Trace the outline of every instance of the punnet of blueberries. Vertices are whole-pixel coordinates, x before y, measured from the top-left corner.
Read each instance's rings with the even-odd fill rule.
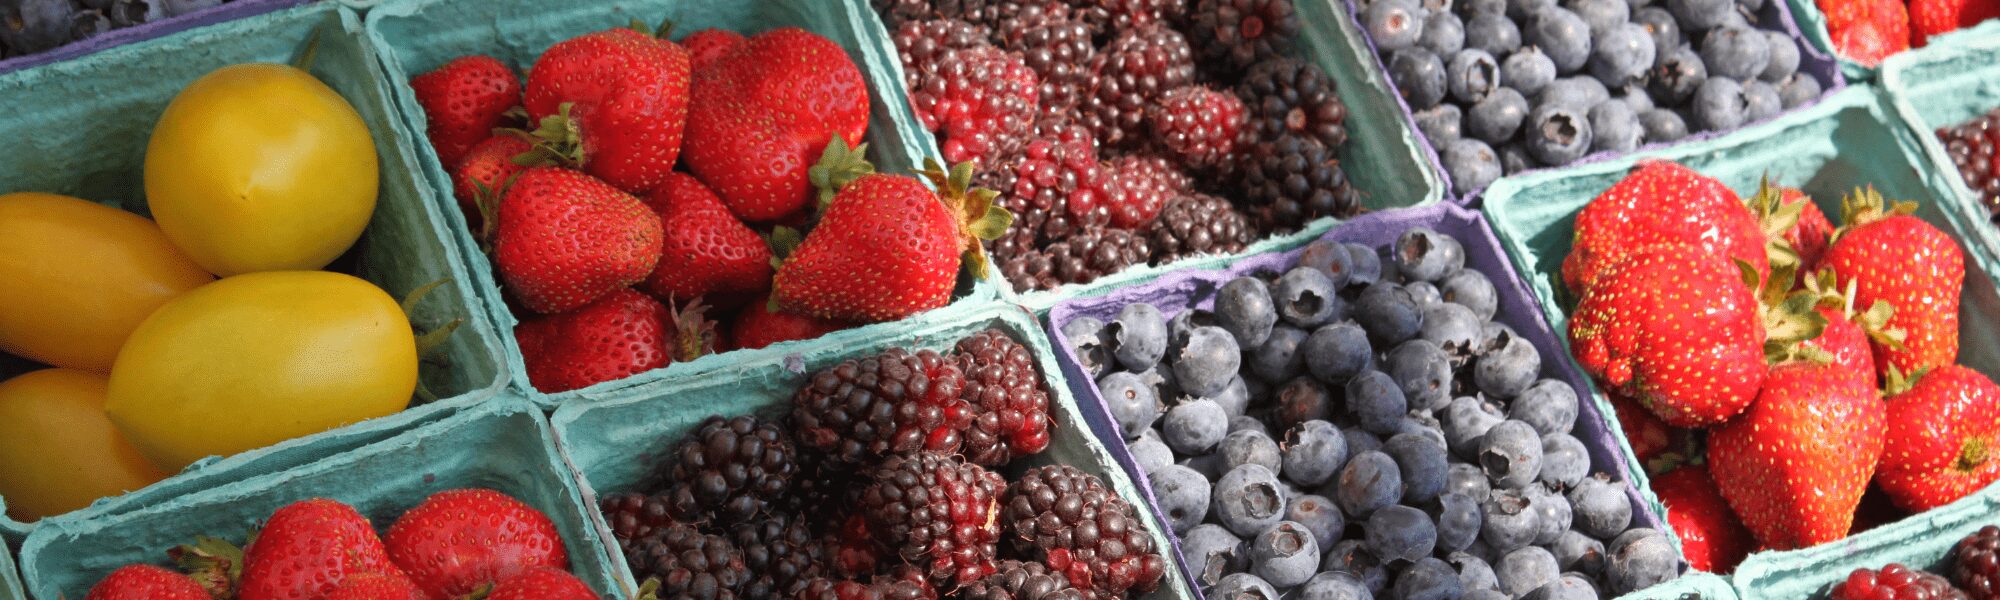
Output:
[[[0,0],[0,58],[4,58],[41,53],[115,29],[121,29],[194,12],[223,4],[231,0]]]
[[[1801,69],[1800,41],[1783,32],[1783,23],[1758,17],[1761,0],[1357,0],[1356,21],[1369,37],[1391,81],[1412,112],[1418,128],[1434,148],[1456,194],[1476,193],[1501,176],[1529,169],[1565,165],[1597,152],[1629,152],[1644,144],[1672,142],[1697,132],[1729,130],[1817,99],[1826,84]]]
[[[1543,355],[1496,317],[1500,300],[1488,275],[1467,267],[1466,247],[1450,235],[1416,226],[1383,249],[1323,240],[1309,244],[1293,267],[1238,277],[1213,290],[1213,309],[1131,303],[1107,321],[1082,315],[1060,324],[1076,358],[1096,383],[1183,554],[1184,563],[1208,598],[1410,598],[1610,598],[1677,578],[1683,562],[1664,532],[1644,527],[1620,475],[1593,470],[1587,446],[1576,435],[1580,396],[1568,382],[1548,377]],[[1414,12],[1398,0],[1377,0],[1376,10]],[[1604,15],[1576,16],[1579,28]],[[1600,9],[1620,16],[1626,4]]]

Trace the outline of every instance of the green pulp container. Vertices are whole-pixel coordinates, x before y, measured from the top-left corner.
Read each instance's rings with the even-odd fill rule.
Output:
[[[1985,249],[1975,255],[1989,273],[2000,267],[1991,261],[2000,258],[2000,236],[1976,192],[1968,188],[1942,143],[1935,137],[1934,130],[1968,121],[2000,107],[2000,21],[1990,21],[1974,28],[1943,36],[1922,50],[1894,56],[1883,65],[1881,86],[1890,101],[1895,115],[1909,124],[1918,141],[1926,167],[1935,171],[1942,184],[1968,204],[1966,235]]]
[[[1831,586],[1843,580],[1857,568],[1878,569],[1891,563],[1901,563],[1911,568],[1931,570],[1940,574],[1949,573],[1950,552],[1960,539],[1990,525],[2000,525],[2000,490],[1989,488],[1952,504],[1910,517],[1895,525],[1876,528],[1841,541],[1793,551],[1762,553],[1758,561],[1746,563],[1732,576],[1738,595],[1745,600],[1788,599],[1826,596]]]
[[[1676,579],[1651,587],[1620,596],[1618,600],[1736,600],[1738,597],[1728,578],[1704,572],[1690,570]]]
[[[26,600],[14,562],[12,544],[4,540],[0,540],[0,600]]]

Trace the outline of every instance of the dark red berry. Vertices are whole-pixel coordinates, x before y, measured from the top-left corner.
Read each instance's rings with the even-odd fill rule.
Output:
[[[1192,51],[1182,34],[1162,25],[1147,25],[1124,31],[1098,53],[1091,65],[1098,78],[1096,92],[1085,99],[1083,110],[1085,121],[1102,145],[1118,147],[1132,146],[1147,138],[1146,110],[1168,91],[1194,82],[1195,68]]]
[[[1006,507],[1001,516],[1008,535],[1023,554],[1045,563],[1055,572],[1063,574],[1074,587],[1091,590],[1100,595],[1118,597],[1130,592],[1145,593],[1156,589],[1164,575],[1165,561],[1133,507],[1103,485],[1096,477],[1068,465],[1057,464],[1031,468],[1006,488]]]
[[[1198,170],[1216,169],[1232,163],[1239,151],[1239,143],[1245,136],[1247,117],[1245,105],[1234,94],[1198,86],[1188,86],[1169,91],[1149,114],[1152,131],[1156,141],[1164,147],[1186,168]]]
[[[682,519],[730,524],[746,521],[766,511],[768,505],[785,494],[796,471],[797,452],[788,433],[772,423],[760,422],[756,417],[747,415],[726,419],[712,415],[674,448],[662,468],[674,514]]]
[[[1242,251],[1252,239],[1253,231],[1245,216],[1225,199],[1201,193],[1188,193],[1170,200],[1146,231],[1151,247],[1153,264],[1164,264],[1189,256],[1236,253]]]
[[[1951,580],[1974,600],[1991,600],[2000,597],[2000,527],[1988,525],[1959,541],[1954,548],[1951,558]]]
[[[997,522],[998,499],[1006,481],[998,474],[951,455],[923,452],[890,457],[872,471],[859,501],[873,534],[895,551],[897,555],[926,570],[931,584],[944,589],[978,580],[993,571],[1000,531]]]
[[[1113,159],[1106,167],[1109,172],[1107,199],[1111,226],[1125,229],[1143,228],[1153,221],[1167,201],[1184,193],[1191,187],[1191,179],[1165,158],[1156,155],[1134,154]]]
[[[1291,55],[1301,27],[1292,0],[1200,0],[1189,17],[1188,36],[1204,65],[1217,75],[1233,75],[1261,61]]]
[[[1926,571],[1910,569],[1902,564],[1890,564],[1879,570],[1860,568],[1852,572],[1848,578],[1834,586],[1830,594],[1831,600],[1964,600],[1968,597],[1964,592],[1952,587],[1944,578]]]
[[[905,84],[911,96],[912,107],[926,129],[938,134],[942,155],[951,162],[978,161],[983,164],[1000,162],[1014,156],[1031,133],[1034,120],[1038,115],[1039,80],[1019,54],[1005,51],[984,42],[966,47],[967,27],[927,25],[922,22],[905,23],[896,38],[904,62]],[[946,36],[935,40],[925,34]]]
[[[998,329],[988,329],[964,338],[956,344],[953,355],[965,377],[964,395],[976,413],[973,425],[967,432],[965,445],[967,457],[975,464],[1001,468],[1016,458],[1037,454],[1046,449],[1050,440],[1049,397],[1044,389],[1045,381],[1030,350]]]
[[[813,374],[806,384],[794,394],[792,419],[799,446],[826,454],[826,460],[848,465],[869,465],[885,455],[926,450],[949,453],[958,451],[974,416],[971,406],[960,396],[964,381],[956,363],[932,350],[912,352],[897,347],[863,359],[852,359]]]

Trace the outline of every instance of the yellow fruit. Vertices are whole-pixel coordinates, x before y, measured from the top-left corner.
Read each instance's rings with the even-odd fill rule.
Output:
[[[172,101],[156,126],[147,150],[144,174],[148,206],[168,238],[209,271],[224,276],[260,271],[320,269],[339,256],[357,240],[370,219],[377,197],[379,175],[376,148],[359,114],[336,92],[301,69],[275,64],[242,64],[219,69],[192,83]]]
[[[0,466],[0,495],[5,497],[9,517],[26,522],[83,508],[97,499],[135,490],[162,479],[168,474],[145,459],[112,425],[105,416],[106,380],[102,374],[72,369],[48,369],[31,372],[0,383]]]
[[[139,323],[168,300],[214,279],[175,248],[151,221],[119,209],[65,196],[37,193],[0,194],[0,283],[0,350],[55,366],[107,372],[126,338]]]
[[[133,332],[112,368],[107,409],[111,419],[155,464],[173,471],[208,455],[229,455],[406,409],[418,380],[418,353],[411,327],[397,302],[371,283],[345,274],[314,271],[252,273],[226,278],[182,295],[159,309]]]

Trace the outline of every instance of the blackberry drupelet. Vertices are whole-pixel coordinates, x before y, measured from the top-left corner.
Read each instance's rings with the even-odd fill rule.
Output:
[[[1145,237],[1128,230],[1108,228],[1090,228],[1077,233],[1066,240],[1049,245],[1045,250],[1049,257],[1055,279],[1061,283],[1087,283],[1105,275],[1120,271],[1131,265],[1145,263],[1151,254],[1150,245]]]
[[[658,579],[661,584],[658,595],[664,598],[685,598],[697,600],[736,600],[743,585],[751,579],[751,574],[740,551],[726,538],[702,533],[691,525],[675,524],[657,530],[625,550],[626,559],[636,579],[643,581],[650,578]]]
[[[926,450],[948,453],[957,451],[973,418],[971,406],[960,397],[964,378],[955,363],[934,351],[893,348],[871,357],[850,360],[817,372],[794,394],[792,420],[798,445],[827,455],[827,460],[848,465],[869,465],[885,455]]]
[[[671,499],[665,494],[622,493],[605,496],[600,502],[600,509],[622,546],[628,542],[649,536],[655,530],[673,523]]]
[[[1188,37],[1204,66],[1221,80],[1232,78],[1258,62],[1291,54],[1300,30],[1300,23],[1291,0],[1200,0],[1188,20]]]
[[[1133,507],[1108,489],[1094,476],[1067,465],[1033,467],[1007,487],[1007,503],[1001,517],[1008,536],[1023,555],[1038,558],[1077,587],[1114,597],[1130,592],[1148,593],[1159,585],[1166,564]]]
[[[1293,58],[1275,58],[1253,65],[1235,88],[1249,110],[1251,135],[1256,142],[1272,142],[1288,135],[1297,135],[1312,139],[1329,148],[1339,148],[1346,142],[1347,134],[1344,123],[1348,113],[1337,94],[1334,81],[1315,64]]]
[[[887,573],[874,575],[865,581],[856,580],[817,579],[808,583],[798,596],[799,600],[936,600],[938,593],[925,580],[921,572],[906,565]]]
[[[1189,0],[1081,0],[1087,3],[1093,3],[1102,9],[1109,18],[1111,27],[1118,32],[1155,24],[1161,24],[1177,26],[1186,16]]]
[[[987,329],[960,340],[955,346],[952,356],[965,376],[964,397],[972,404],[976,414],[973,425],[966,433],[965,452],[969,460],[983,466],[1002,467],[1014,459],[1039,453],[1046,449],[1050,440],[1049,396],[1043,388],[1045,381],[1028,349],[999,329]]]
[[[1357,196],[1343,170],[1335,150],[1312,138],[1299,135],[1285,135],[1274,141],[1253,145],[1242,179],[1243,195],[1247,202],[1245,210],[1263,229],[1285,232],[1295,231],[1311,220],[1325,216],[1345,218],[1362,212]]]
[[[1089,600],[1084,592],[1073,587],[1063,575],[1052,571],[1041,562],[1009,560],[1000,561],[995,573],[960,589],[959,597],[965,600]]]
[[[993,37],[1006,50],[1021,53],[1025,64],[1039,76],[1039,98],[1041,110],[1049,114],[1067,112],[1081,101],[1083,95],[1094,88],[1095,74],[1088,67],[1096,52],[1091,26],[1074,17],[1071,7],[1058,3],[1024,5],[1012,18],[998,23]]]
[[[1863,568],[1856,569],[1845,579],[1833,586],[1829,596],[1833,600],[1963,600],[1967,598],[1964,592],[1953,587],[1945,578],[1923,570],[1911,569],[1901,563],[1892,563],[1879,570]]]
[[[1000,475],[952,455],[920,451],[914,454],[891,456],[873,471],[859,501],[873,533],[904,559],[925,570],[933,587],[948,588],[977,580],[993,572],[1000,530],[996,521],[999,496],[1006,483]]]
[[[768,505],[786,493],[797,470],[798,453],[789,435],[776,424],[759,421],[756,417],[747,415],[727,419],[712,415],[676,446],[662,468],[674,516],[691,521],[709,521],[725,524],[743,522],[766,511]]]
[[[986,22],[992,15],[988,0],[871,0],[871,5],[892,30],[909,21],[929,19],[956,19],[975,23]]]
[[[1945,146],[1967,187],[1977,194],[1989,215],[2000,218],[2000,164],[1996,164],[2000,157],[2000,121],[2000,109],[1996,109],[1981,116],[1955,126],[1937,129],[1936,133]]]
[[[808,581],[820,575],[820,561],[816,553],[819,545],[802,516],[780,514],[767,516],[732,527],[730,538],[742,554],[751,577],[741,590],[746,599],[789,599],[795,597]]]
[[[1190,178],[1165,157],[1147,154],[1131,154],[1116,158],[1107,164],[1107,206],[1110,216],[1110,226],[1122,229],[1134,229],[1141,228],[1152,222],[1167,201],[1187,191],[1192,185]]]
[[[1990,600],[2000,597],[2000,527],[1988,525],[1959,541],[1952,552],[1950,577],[1951,581],[1966,592],[1974,600]]]
[[[1044,250],[1031,248],[1018,254],[1003,256],[996,250],[995,255],[1000,261],[1001,274],[1017,292],[1053,289],[1063,283],[1056,277],[1053,258]]]
[[[1246,107],[1235,94],[1199,86],[1188,86],[1169,91],[1148,115],[1155,140],[1177,159],[1180,165],[1192,170],[1205,171],[1221,169],[1232,166],[1248,127]]]
[[[1151,260],[1152,264],[1165,264],[1188,256],[1236,253],[1246,248],[1254,233],[1246,217],[1225,199],[1202,193],[1188,193],[1169,201],[1155,220],[1146,230],[1152,250]]]
[[[918,73],[936,71],[948,52],[990,45],[987,28],[956,19],[921,19],[904,22],[894,27],[892,37],[899,59],[905,70],[905,85],[912,88],[918,85]]]
[[[1096,143],[1087,129],[1060,116],[1038,121],[1035,137],[1029,141],[1018,161],[980,173],[975,185],[1000,192],[995,203],[1016,215],[1016,221],[1007,234],[994,242],[994,254],[1003,259],[1069,236],[1082,229],[1109,223],[1110,215],[1106,198],[1107,172],[1099,162]]]
[[[951,163],[973,161],[992,164],[1012,158],[1032,133],[1034,120],[1038,115],[1039,81],[1020,55],[989,45],[941,50],[931,68],[906,68],[905,77],[913,108],[925,128],[938,134],[941,153]]]
[[[1156,24],[1123,31],[1094,57],[1091,68],[1099,77],[1095,93],[1085,98],[1083,108],[1084,121],[1105,147],[1123,147],[1136,145],[1147,138],[1145,110],[1168,91],[1192,83],[1195,71],[1192,52],[1185,38],[1176,30]]]

